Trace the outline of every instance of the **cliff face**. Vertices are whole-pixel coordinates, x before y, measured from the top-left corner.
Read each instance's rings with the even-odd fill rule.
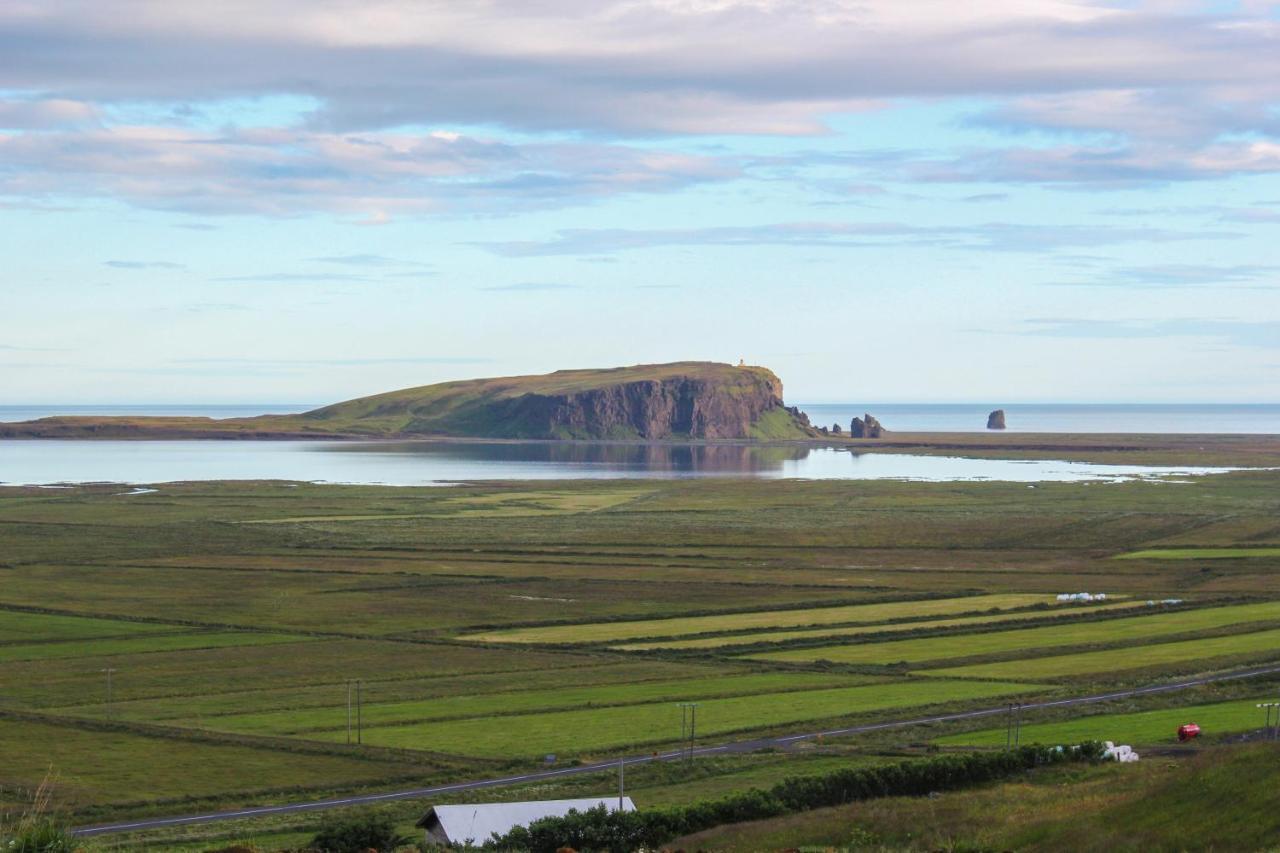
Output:
[[[781,383],[775,379],[731,384],[686,377],[658,380],[636,381],[560,395],[527,394],[511,401],[492,420],[499,433],[517,432],[530,437],[561,438],[632,438],[653,439],[682,438],[717,439],[753,437],[755,424],[770,411],[782,408]]]

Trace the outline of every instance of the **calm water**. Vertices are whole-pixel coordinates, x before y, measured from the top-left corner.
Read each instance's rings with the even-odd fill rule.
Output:
[[[1193,433],[1280,434],[1280,404],[1196,405],[1038,404],[983,405],[979,404],[855,404],[838,403],[800,405],[816,426],[830,426],[835,422],[847,431],[851,419],[870,412],[890,431],[927,432],[985,432],[988,413],[996,407],[1006,411],[1007,432],[1118,433]]]
[[[1225,469],[1100,465],[1059,461],[991,460],[881,453],[857,455],[844,450],[738,446],[683,446],[525,443],[505,444],[425,442],[393,443],[230,441],[0,441],[0,482],[12,484],[48,484],[81,482],[158,483],[185,480],[279,480],[398,485],[427,485],[466,480],[525,479],[737,477],[833,479],[889,479],[931,481],[986,480],[1022,482],[1063,481],[1109,481],[1160,476],[1216,473]]]
[[[1183,405],[1051,404],[1005,404],[1008,432],[1199,433],[1280,434],[1280,404]],[[800,404],[817,426],[839,423],[846,430],[851,419],[867,411],[879,419],[887,429],[897,431],[984,432],[988,414],[997,404],[886,404],[868,403]],[[0,405],[0,422],[22,421],[57,415],[192,416],[224,418],[293,413],[315,408],[316,404],[286,404],[220,405],[28,405]]]

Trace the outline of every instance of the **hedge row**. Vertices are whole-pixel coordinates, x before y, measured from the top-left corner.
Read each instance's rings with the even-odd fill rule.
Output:
[[[820,776],[789,778],[767,790],[755,789],[720,800],[658,810],[627,812],[607,811],[604,806],[562,817],[543,818],[486,843],[483,849],[551,853],[566,847],[584,851],[612,851],[616,853],[655,848],[679,836],[725,824],[754,820],[878,797],[925,795],[934,791],[952,790],[1008,777],[1036,766],[1067,761],[1097,760],[1103,751],[1100,744],[1090,743],[1070,748],[1027,746],[1004,752],[951,755],[887,765],[838,771]]]

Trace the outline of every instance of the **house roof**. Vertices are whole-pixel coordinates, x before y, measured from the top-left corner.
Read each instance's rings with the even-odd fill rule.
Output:
[[[438,824],[450,843],[459,844],[470,843],[479,845],[490,839],[493,834],[503,835],[515,827],[526,825],[543,817],[563,816],[572,810],[581,812],[604,805],[611,811],[618,811],[619,798],[616,797],[481,804],[439,805],[431,808],[416,825],[432,830]],[[635,811],[635,805],[629,797],[623,797],[622,811]]]

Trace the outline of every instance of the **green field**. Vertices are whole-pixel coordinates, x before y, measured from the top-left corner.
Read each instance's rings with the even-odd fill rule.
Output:
[[[60,802],[69,807],[224,796],[228,793],[313,788],[391,778],[421,778],[436,770],[430,763],[399,762],[382,757],[375,758],[314,754],[115,732],[81,730],[67,725],[0,719],[0,765],[5,787],[36,784],[52,772]]]
[[[851,628],[834,628],[756,633],[686,640],[673,640],[619,645],[612,648],[625,651],[639,651],[657,649],[710,649],[807,639],[819,639],[861,636],[949,628],[971,628],[1032,619],[1077,616],[1093,613],[1133,610],[1145,606],[1131,602],[1122,602],[1078,607],[1057,607],[1045,610],[1021,611],[999,615],[918,621]]]
[[[1280,826],[1280,747],[1269,742],[1209,749],[1177,760],[1145,759],[1135,763],[1041,768],[1009,780],[936,795],[874,799],[773,818],[723,826],[670,842],[671,849],[756,853],[761,850],[888,850],[918,853],[946,850],[1122,851],[1133,852],[1273,850]]]
[[[1256,604],[1166,612],[1057,626],[999,631],[971,635],[834,646],[752,655],[753,659],[783,661],[811,661],[828,660],[833,662],[871,664],[917,663],[1000,654],[1017,654],[1029,650],[1068,646],[1124,642],[1280,619],[1280,601]]]
[[[67,616],[7,610],[0,610],[0,645],[25,643],[37,639],[46,642],[171,632],[177,630],[173,625]]]
[[[936,676],[957,677],[1022,679],[1029,678],[1046,679],[1139,669],[1153,669],[1170,665],[1241,656],[1259,659],[1274,659],[1276,650],[1280,645],[1280,629],[1225,636],[1116,649],[929,670],[923,672]]]
[[[679,739],[682,712],[674,701],[638,705],[473,719],[371,729],[364,733],[367,744],[497,758],[515,756],[533,757],[545,753],[565,754],[666,743]],[[829,689],[765,694],[700,701],[697,711],[697,731],[706,737],[770,726],[838,718],[845,716],[1037,692],[1037,685],[967,681],[923,680]],[[345,740],[345,729],[329,733],[329,740]]]
[[[559,626],[465,635],[461,639],[490,642],[531,643],[596,643],[655,636],[674,636],[766,628],[783,628],[825,624],[886,622],[896,619],[918,618],[943,614],[975,612],[1028,607],[1052,603],[1053,597],[1043,595],[1005,594],[949,599],[931,599],[797,610],[782,610],[714,616]]]
[[[1046,723],[1023,722],[1019,736],[1022,743],[1067,744],[1095,740],[1135,745],[1167,744],[1176,742],[1177,727],[1187,723],[1199,723],[1204,737],[1260,729],[1266,721],[1265,712],[1255,706],[1261,701],[1276,701],[1274,694],[1260,698],[1130,713],[1092,715],[1064,722]],[[937,738],[935,743],[945,746],[1004,746],[1006,742],[1006,728],[1002,727]]]
[[[1113,560],[1111,555],[1167,547],[1245,548],[1272,536],[1280,509],[1280,472],[1254,472],[1199,479],[1187,484],[1039,484],[672,480],[463,484],[444,489],[249,483],[164,484],[157,492],[123,497],[110,485],[55,490],[0,488],[0,810],[17,808],[51,765],[60,777],[54,801],[78,822],[324,796],[522,772],[553,751],[563,761],[673,748],[680,736],[678,701],[698,700],[700,743],[992,706],[1024,694],[1047,699],[1276,657],[1280,618],[1280,577],[1262,560]],[[636,774],[668,798],[730,792],[830,748],[856,762],[922,748],[918,729],[885,729],[828,745],[804,744],[771,757],[736,756]],[[346,704],[349,679],[360,679],[365,744],[346,747]],[[1156,708],[1219,701],[1225,696],[1204,690],[1151,698]],[[903,661],[932,670],[963,667],[962,677],[909,675],[876,664]],[[1131,616],[1127,609],[1171,596],[1188,600],[1187,609]],[[1058,592],[1107,592],[1113,603],[1054,606]],[[268,824],[279,838],[303,839],[314,816]],[[212,827],[196,830],[188,850],[226,847]],[[603,780],[524,792],[590,795]],[[817,664],[840,649],[850,661]],[[104,669],[113,670],[108,703]]]
[[[571,670],[561,674],[565,685],[554,689],[513,691],[449,696],[419,701],[381,702],[371,705],[362,716],[367,728],[416,722],[511,714],[536,710],[593,707],[603,708],[662,700],[671,701],[787,691],[801,691],[841,684],[860,684],[872,680],[855,676],[836,676],[813,673],[768,673],[632,683],[609,684],[587,687],[577,686],[575,673]],[[345,707],[330,703],[325,707],[307,709],[293,708],[256,714],[230,714],[204,718],[207,726],[221,730],[265,734],[294,734],[346,728]]]
[[[19,661],[34,661],[73,658],[78,659],[182,650],[209,649],[246,645],[274,645],[304,641],[309,638],[288,635],[247,632],[223,632],[205,631],[134,637],[68,641],[20,645],[13,644],[0,646],[0,663]]]
[[[1256,548],[1190,548],[1146,549],[1116,556],[1115,559],[1148,559],[1181,560],[1202,559],[1206,560],[1275,557],[1280,557],[1280,547],[1258,547]]]

